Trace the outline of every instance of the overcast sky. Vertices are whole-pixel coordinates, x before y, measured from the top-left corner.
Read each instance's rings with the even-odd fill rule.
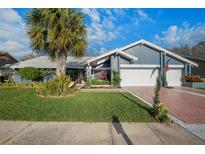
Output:
[[[136,41],[142,38],[162,46],[166,48],[171,48],[174,46],[179,46],[182,44],[188,44],[192,45],[204,40],[205,40],[205,9],[80,9],[83,13],[87,14],[85,21],[87,26],[88,36],[88,45],[87,54],[95,54],[109,50],[114,48],[118,48],[122,46]],[[4,51],[10,53],[16,57],[19,57],[27,53],[31,52],[29,45],[29,40],[26,34],[26,30],[25,17],[26,13],[30,9],[0,9],[0,51]]]

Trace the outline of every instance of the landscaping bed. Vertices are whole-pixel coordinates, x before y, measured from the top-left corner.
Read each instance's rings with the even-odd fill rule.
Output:
[[[147,122],[154,121],[152,117],[149,113],[151,110],[151,108],[140,100],[136,98],[130,94],[125,92],[116,92],[112,93],[104,92],[79,92],[74,96],[62,98],[52,99],[54,98],[42,98],[35,96],[35,89],[13,88],[0,88],[0,120],[18,120],[41,121],[78,121],[101,122],[111,122],[113,116],[117,116],[120,121],[129,122]]]
[[[205,82],[188,82],[184,81],[182,84],[183,86],[188,87],[199,89],[205,89]]]
[[[185,76],[185,81],[182,82],[182,85],[186,87],[189,87],[199,89],[205,89],[205,83],[204,79],[203,79],[199,76],[195,75],[191,75],[189,76]]]

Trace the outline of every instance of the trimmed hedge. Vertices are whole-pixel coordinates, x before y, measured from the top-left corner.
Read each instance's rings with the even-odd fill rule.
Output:
[[[113,72],[113,80],[112,81],[114,86],[117,87],[120,85],[121,80],[119,72],[113,70],[112,74]]]
[[[43,79],[43,75],[42,71],[39,70],[39,69],[31,67],[27,67],[20,69],[18,72],[21,77],[22,78],[27,80],[36,81],[42,81]]]
[[[90,84],[93,85],[109,85],[111,83],[107,80],[102,80],[92,79]]]

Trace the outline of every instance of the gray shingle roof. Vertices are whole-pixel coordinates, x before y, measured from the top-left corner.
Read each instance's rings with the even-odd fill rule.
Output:
[[[38,57],[27,60],[16,63],[10,67],[13,68],[22,68],[27,67],[44,68],[56,68],[56,64],[55,63],[50,61],[48,58],[48,56],[42,56]],[[85,63],[90,59],[94,57],[84,57],[76,59],[76,58],[69,56],[68,55],[67,60],[66,67],[69,68],[83,68]]]

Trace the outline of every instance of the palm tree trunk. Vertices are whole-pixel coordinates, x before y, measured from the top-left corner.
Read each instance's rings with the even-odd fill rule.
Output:
[[[66,51],[60,51],[62,52],[57,52],[56,59],[56,75],[65,74],[66,72],[65,64],[66,66],[67,55]]]

